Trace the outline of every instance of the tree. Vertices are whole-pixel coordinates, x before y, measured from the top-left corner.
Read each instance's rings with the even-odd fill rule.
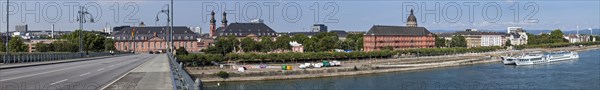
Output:
[[[391,46],[386,46],[381,49],[382,50],[391,50],[395,49]]]
[[[257,51],[258,46],[259,47],[256,41],[251,38],[247,37],[242,39],[241,38],[241,42],[240,44],[242,45],[240,45],[243,51],[246,52],[252,52]]]
[[[53,48],[54,50],[52,51],[59,52],[77,52],[78,50],[77,44],[76,46],[75,44],[65,41],[56,41],[51,44],[53,44]]]
[[[293,36],[292,35],[292,39],[291,37],[292,41],[297,41],[298,43],[305,44],[303,42],[308,39],[309,39],[306,35],[302,34],[297,34]]]
[[[358,51],[363,49],[363,40],[365,39],[361,38],[356,41],[356,45],[354,49],[355,50],[357,50]]]
[[[281,50],[291,50],[291,45],[288,43],[292,40],[291,39],[289,36],[285,35],[283,36],[277,37],[275,42],[275,46],[277,46],[274,48]]]
[[[343,41],[337,41],[341,43],[338,45],[336,46],[338,46],[342,49],[347,50],[354,50],[354,48],[356,45],[356,40],[355,40],[351,38],[348,38]]]
[[[358,51],[362,49],[363,41],[363,36],[365,35],[361,34],[348,34],[347,38],[346,36],[346,40],[347,42],[345,43],[353,43],[349,46],[352,47],[348,50],[353,50]],[[349,40],[351,41],[348,41]]]
[[[28,47],[24,42],[21,37],[16,36],[18,37],[13,37],[10,39],[8,45],[9,43],[10,52],[25,52],[29,49],[26,48]]]
[[[338,47],[334,44],[331,44],[337,42],[338,40],[337,36],[326,36],[328,37],[324,37],[319,40],[317,45],[318,51],[329,51],[337,48]]]
[[[435,46],[439,48],[440,47],[446,47],[446,40],[437,36],[436,34],[435,36]]]
[[[104,50],[107,51],[112,51],[116,50],[115,45],[115,41],[113,39],[107,38],[104,40]]]
[[[79,33],[80,31],[83,37],[84,38],[82,38],[84,46],[84,51],[100,51],[107,50],[106,48],[106,44],[108,44],[104,41],[107,39],[98,32],[86,31],[79,30],[75,30],[75,31],[69,34],[66,34],[61,37],[62,39],[67,40],[67,42],[73,45],[75,45],[75,49],[79,49],[78,48],[80,44],[79,40]],[[113,45],[114,47],[114,42]]]
[[[509,40],[507,40],[504,45],[507,46],[512,46],[511,41]]]
[[[176,54],[179,55],[187,55],[188,53],[188,51],[184,48],[186,47],[181,47],[177,49],[176,50]]]
[[[317,50],[316,46],[316,42],[319,40],[315,38],[310,38],[308,39],[303,42],[304,44],[303,43],[304,47],[304,51],[307,52],[316,52]]]
[[[467,47],[467,43],[465,39],[462,35],[456,35],[454,36],[453,36],[451,41],[450,44],[451,42],[451,47]]]
[[[562,42],[568,42],[567,40],[563,38],[564,34],[563,33],[560,29],[555,29],[557,30],[552,31],[550,35],[550,40],[551,38],[553,43]]]
[[[35,48],[36,46],[36,51],[41,52],[47,52],[54,51],[53,47],[54,49],[54,46],[50,43],[51,44],[40,43],[42,42],[34,44]]]
[[[349,35],[345,38],[350,39],[356,40],[361,39],[362,39],[364,35],[362,34],[347,34]]]
[[[563,38],[564,35],[560,29],[555,29],[557,30],[553,30],[550,34],[545,34],[537,35],[529,34],[528,32],[528,44],[532,45],[543,44],[554,43],[558,43],[567,42],[567,40]]]
[[[2,40],[0,40],[1,41],[3,42],[0,46],[0,52],[6,52],[6,46],[4,42],[4,40],[3,38]]]
[[[88,32],[83,34],[85,35],[84,37],[84,41],[85,51],[94,51],[96,52],[105,50],[105,44],[104,42],[106,38],[100,35],[99,34],[99,33],[92,32]]]
[[[273,50],[274,48],[272,44],[273,44],[273,40],[272,42],[271,37],[261,37],[261,41],[259,42],[260,46],[260,51],[263,52],[268,52]]]

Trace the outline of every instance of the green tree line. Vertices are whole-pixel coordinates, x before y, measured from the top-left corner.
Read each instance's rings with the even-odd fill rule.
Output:
[[[554,30],[549,34],[543,34],[539,35],[529,34],[528,32],[528,37],[527,44],[530,45],[544,44],[553,43],[561,43],[568,42],[567,40],[562,37],[564,36],[563,32],[559,29],[555,30]]]
[[[116,50],[114,46],[115,41],[113,39],[107,38],[102,35],[98,32],[84,31],[79,30],[75,30],[75,31],[68,34],[63,35],[62,37],[58,38],[58,40],[51,43],[45,44],[47,43],[37,43],[33,45],[36,47],[36,52],[77,52],[80,44],[79,43],[79,32],[82,32],[83,38],[84,47],[85,51],[92,51],[96,52],[103,51]],[[27,52],[27,50],[28,46],[25,44],[23,39],[19,37],[12,37],[9,41],[9,47],[11,52]],[[5,44],[1,44],[3,45],[0,45],[1,48],[5,48]],[[5,50],[6,49],[1,49],[0,51],[4,52]]]
[[[457,47],[455,48],[425,48],[417,49],[395,50],[386,50],[366,52],[359,51],[351,52],[309,52],[299,53],[295,52],[277,53],[230,53],[225,55],[219,54],[195,54],[177,55],[178,60],[189,64],[200,65],[208,65],[212,62],[222,62],[226,61],[241,62],[289,62],[311,60],[345,60],[354,59],[377,58],[388,58],[397,55],[412,55],[425,56],[442,55],[463,53],[474,52],[487,52],[496,50],[502,47],[479,47],[471,48]]]
[[[363,34],[349,34],[345,40],[340,40],[335,32],[321,32],[309,38],[309,37],[303,34],[299,34],[292,36],[280,36],[276,38],[268,37],[261,37],[258,41],[252,38],[248,37],[243,38],[239,39],[233,36],[222,37],[218,37],[215,41],[214,46],[210,46],[202,50],[202,52],[213,54],[225,54],[233,52],[259,52],[284,51],[290,51],[292,46],[288,42],[295,41],[303,45],[305,52],[316,52],[331,51],[335,49],[353,50],[356,51],[362,50],[363,40],[362,41]]]

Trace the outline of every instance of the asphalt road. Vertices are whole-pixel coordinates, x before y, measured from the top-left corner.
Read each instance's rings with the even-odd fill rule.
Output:
[[[131,55],[115,57],[84,61],[65,63],[46,65],[0,70],[0,90],[97,90],[108,84],[143,63],[156,57],[156,55],[146,54],[138,54],[134,55]]]

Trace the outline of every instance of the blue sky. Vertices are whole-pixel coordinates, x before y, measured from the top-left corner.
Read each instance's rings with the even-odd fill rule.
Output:
[[[280,0],[237,1],[231,0],[221,1],[199,0],[175,0],[175,13],[174,24],[178,26],[201,27],[203,32],[207,32],[209,27],[209,12],[214,9],[210,6],[215,6],[217,25],[220,25],[222,8],[227,8],[229,22],[246,22],[254,18],[264,19],[267,25],[279,32],[302,31],[308,31],[311,25],[317,23],[324,23],[332,30],[366,31],[373,25],[395,25],[404,26],[409,9],[415,9],[415,13],[419,26],[434,30],[463,30],[469,28],[474,28],[482,30],[503,30],[510,26],[520,26],[530,30],[546,30],[551,29],[574,30],[578,24],[580,29],[595,28],[600,28],[600,1],[594,0],[560,1],[540,1],[534,0],[522,1],[504,0],[482,1],[472,0],[447,2],[449,1],[420,1],[366,0],[352,0],[348,1],[342,0],[327,1],[319,0],[298,1]],[[106,26],[136,25],[142,20],[147,26],[164,25],[166,16],[159,14],[160,22],[155,22],[158,11],[170,2],[163,0],[62,0],[54,1],[32,0],[11,0],[11,5],[16,6],[16,10],[11,7],[10,24],[11,32],[15,25],[28,24],[31,30],[48,29],[53,23],[57,30],[67,31],[79,28],[79,24],[71,21],[77,17],[68,15],[74,13],[73,10],[69,11],[70,6],[79,4],[86,6],[91,14],[95,17],[97,22],[84,24],[86,30],[99,30]],[[2,0],[2,22],[0,26],[3,33],[6,29],[5,17],[6,3]],[[515,15],[519,18],[515,23]],[[424,11],[425,7],[430,11]],[[473,16],[469,16],[471,10]],[[518,10],[519,14],[514,13]],[[315,11],[319,12],[316,16]],[[415,5],[419,7],[410,7]]]

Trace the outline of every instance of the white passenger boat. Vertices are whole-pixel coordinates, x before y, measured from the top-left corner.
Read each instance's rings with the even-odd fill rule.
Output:
[[[567,60],[573,60],[579,58],[578,53],[576,52],[569,52],[561,51],[559,52],[554,52],[543,54],[527,54],[520,57],[516,58],[515,63],[517,65],[528,65],[545,63],[558,61]]]
[[[546,57],[542,54],[526,54],[526,55],[516,58],[515,63],[517,65],[530,65],[534,64],[547,63]]]
[[[579,56],[577,52],[572,52],[561,51],[557,52],[554,52],[546,54],[547,59],[550,63],[551,62],[566,60],[571,60],[579,58]]]
[[[507,56],[503,56],[501,57],[503,64],[508,65],[514,65],[515,63],[516,57]]]

